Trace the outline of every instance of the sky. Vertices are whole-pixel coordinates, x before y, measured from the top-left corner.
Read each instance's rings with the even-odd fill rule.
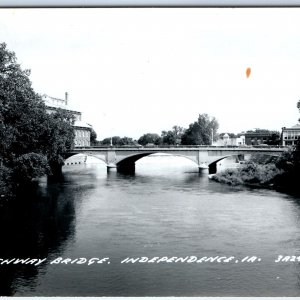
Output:
[[[77,8],[49,9],[0,9],[0,42],[5,42],[9,50],[14,51],[23,69],[31,69],[30,78],[35,92],[62,99],[68,91],[70,105],[83,113],[83,120],[93,126],[100,140],[113,135],[128,136],[137,139],[145,133],[159,133],[164,130],[170,130],[175,125],[186,128],[197,119],[199,114],[207,113],[219,121],[219,132],[230,132],[237,133],[258,128],[277,130],[295,125],[300,117],[297,105],[300,95],[300,8],[89,8],[81,9]],[[251,68],[250,77],[246,76],[246,68]]]

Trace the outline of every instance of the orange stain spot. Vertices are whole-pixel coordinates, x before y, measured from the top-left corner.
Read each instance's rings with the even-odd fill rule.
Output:
[[[248,79],[251,73],[251,68],[247,68],[246,71],[246,75]]]

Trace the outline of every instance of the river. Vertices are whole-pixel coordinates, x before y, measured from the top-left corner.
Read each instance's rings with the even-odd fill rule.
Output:
[[[124,175],[111,170],[108,174],[104,165],[91,160],[86,164],[64,166],[64,177],[58,182],[49,182],[43,177],[39,182],[37,191],[10,205],[0,208],[0,235],[1,239],[0,290],[1,295],[25,296],[300,296],[300,267],[298,261],[275,262],[278,256],[300,256],[300,198],[268,190],[229,186],[210,181],[206,175],[199,175],[197,167],[186,159],[170,156],[151,156],[142,159],[136,163],[135,175]],[[26,264],[14,260],[7,264],[4,259],[28,259]],[[120,263],[127,258],[141,259],[137,262]],[[32,259],[43,259],[39,265],[34,265]],[[71,260],[59,264],[60,258]],[[204,257],[211,257],[210,262]]]

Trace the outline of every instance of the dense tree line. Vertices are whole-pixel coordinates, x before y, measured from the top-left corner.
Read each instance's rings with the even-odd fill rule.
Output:
[[[104,145],[115,145],[120,146],[129,145],[133,145],[137,143],[131,138],[127,137],[120,138],[122,137],[116,136],[114,136],[110,138],[106,138],[101,141],[101,144]]]
[[[168,145],[176,145],[181,144],[182,140],[182,137],[184,133],[184,128],[176,125],[172,127],[172,130],[166,131],[162,131],[161,137],[162,139],[162,143]]]
[[[182,136],[182,144],[185,145],[207,145],[212,144],[213,138],[215,136],[216,136],[219,125],[217,120],[213,117],[214,118],[210,118],[207,114],[200,114],[197,121],[189,125],[189,128],[185,130],[184,134]]]
[[[143,145],[141,146],[151,145],[210,145],[213,139],[216,140],[218,127],[219,125],[216,119],[205,114],[199,114],[198,119],[194,122],[189,125],[189,128],[185,129],[183,127],[175,125],[170,130],[166,131],[162,131],[161,135],[154,133],[148,133],[144,134],[137,140],[133,140],[132,138],[115,136],[110,138],[106,138],[101,141],[96,143],[102,145],[109,145],[111,144],[115,146],[134,145]]]
[[[73,146],[74,134],[74,130],[72,125],[74,121],[73,115],[62,110],[58,109],[56,113],[48,114],[44,103],[39,95],[33,91],[29,78],[30,70],[22,70],[16,59],[15,53],[8,50],[4,42],[0,46],[0,196],[5,197],[12,193],[12,189],[32,181],[33,178],[47,174],[52,174],[62,166],[64,159],[62,154]]]

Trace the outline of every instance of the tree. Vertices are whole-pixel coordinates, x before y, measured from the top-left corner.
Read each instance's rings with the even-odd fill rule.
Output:
[[[44,155],[35,153],[26,153],[17,158],[15,162],[15,170],[16,170],[14,178],[21,182],[25,182],[29,179],[39,177],[44,175],[45,171],[49,172],[49,165],[47,159]]]
[[[122,138],[118,136],[113,136],[115,137],[107,138],[103,139],[101,142],[102,145],[110,145],[112,143],[113,146],[121,146],[130,145],[134,145],[134,142],[132,138],[128,137],[124,137]]]
[[[121,146],[132,145],[134,145],[134,142],[132,138],[128,137],[124,136],[126,137],[121,138],[120,143]]]
[[[97,143],[97,134],[93,128],[91,128],[90,139],[91,144],[93,144]]]
[[[68,149],[72,148],[74,137],[74,130],[72,125],[74,121],[73,115],[62,110],[58,110],[52,114],[47,114],[45,105],[40,96],[34,92],[29,79],[30,70],[22,70],[20,66],[17,62],[15,54],[7,49],[5,42],[0,45],[0,168],[7,170],[10,176],[10,180],[15,183],[20,183],[20,181],[31,181],[34,177],[49,173],[62,165],[64,160],[63,155]]]
[[[64,163],[64,153],[73,148],[75,135],[73,126],[75,119],[73,114],[59,108],[55,113],[49,114],[46,113],[46,119],[44,125],[44,132],[40,132],[38,149],[47,157],[48,163],[50,167],[50,173],[55,173],[61,169],[61,167]]]
[[[216,136],[219,125],[217,120],[213,117],[211,118],[209,115],[205,114],[199,114],[198,120],[195,122],[189,125],[189,128],[183,133],[182,138],[182,144],[185,145],[208,145],[212,143],[212,137]]]
[[[248,133],[257,133],[261,134],[266,133],[270,133],[271,131],[267,129],[254,128],[256,129],[254,130],[249,130],[245,132]]]
[[[162,136],[162,142],[163,144],[172,145],[181,144],[181,138],[184,131],[184,128],[176,125],[172,127],[172,130],[166,131],[162,131],[161,138]]]
[[[162,141],[162,139],[158,134],[154,133],[149,133],[145,134],[138,139],[138,143],[145,146],[145,145],[149,144],[160,145]]]
[[[106,138],[101,141],[100,142],[101,145],[110,145],[111,143],[112,138]]]
[[[281,143],[281,136],[279,132],[277,131],[276,131],[272,133],[271,134],[270,140],[268,144],[271,145],[280,145]]]

